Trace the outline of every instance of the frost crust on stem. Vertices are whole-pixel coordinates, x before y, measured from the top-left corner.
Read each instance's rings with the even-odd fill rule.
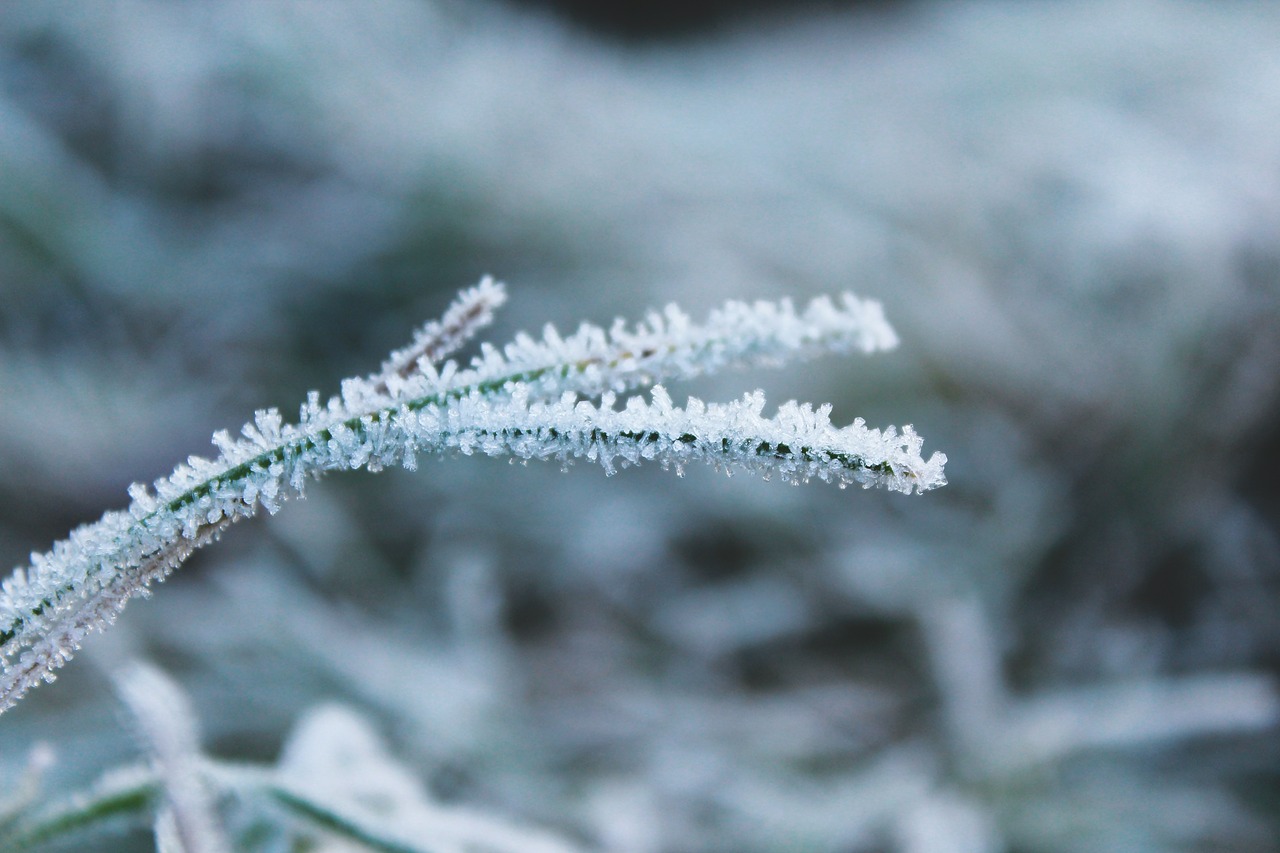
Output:
[[[594,460],[610,475],[618,468],[650,460],[679,472],[695,461],[800,483],[816,477],[840,485],[878,486],[909,494],[944,485],[945,455],[920,456],[921,440],[910,427],[870,430],[861,419],[843,428],[830,423],[830,408],[787,403],[767,418],[760,391],[728,404],[708,404],[692,398],[680,409],[659,384],[648,398],[617,396],[662,381],[687,378],[729,367],[771,365],[830,352],[888,350],[898,342],[878,303],[844,295],[838,302],[821,296],[800,312],[789,302],[727,303],[699,325],[673,305],[631,328],[619,320],[608,330],[586,324],[565,338],[548,325],[539,341],[523,333],[501,350],[485,343],[467,368],[441,360],[487,324],[506,297],[502,286],[489,278],[461,293],[439,321],[429,324],[370,377],[344,380],[340,394],[322,403],[318,392],[307,395],[296,424],[287,424],[277,409],[259,410],[237,438],[222,430],[213,435],[217,458],[192,457],[150,488],[136,483],[129,488],[130,506],[79,528],[45,554],[35,554],[0,586],[0,712],[69,660],[87,634],[111,624],[130,598],[141,594],[235,521],[255,514],[259,506],[274,514],[286,498],[303,494],[306,481],[328,471],[398,465],[415,469],[419,454],[505,455],[521,459]]]

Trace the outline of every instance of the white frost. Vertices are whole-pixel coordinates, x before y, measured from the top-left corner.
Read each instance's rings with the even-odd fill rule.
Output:
[[[830,408],[787,402],[770,418],[760,391],[724,405],[692,399],[677,408],[659,382],[690,377],[733,366],[768,365],[829,352],[886,350],[898,343],[878,304],[846,295],[837,303],[824,296],[799,311],[788,301],[725,304],[700,325],[672,305],[632,328],[617,320],[608,331],[586,324],[566,338],[548,325],[539,340],[521,333],[502,350],[485,344],[468,367],[437,362],[483,327],[506,298],[502,287],[488,278],[460,295],[440,321],[427,325],[375,375],[343,381],[340,394],[322,404],[318,392],[309,393],[296,424],[287,424],[276,409],[260,410],[236,437],[222,430],[213,435],[216,459],[190,458],[151,487],[133,483],[128,508],[80,528],[46,554],[32,554],[30,567],[17,569],[0,587],[0,712],[8,708],[41,679],[50,681],[89,633],[111,623],[129,599],[165,576],[230,524],[263,508],[274,514],[285,499],[302,494],[306,480],[327,471],[400,465],[414,469],[419,453],[507,455],[522,459],[591,460],[608,473],[648,460],[681,472],[692,462],[745,470],[795,483],[818,480],[919,493],[945,484],[945,455],[920,456],[921,440],[910,427],[871,429],[860,419],[842,428],[830,423]],[[618,396],[653,384],[650,398]]]

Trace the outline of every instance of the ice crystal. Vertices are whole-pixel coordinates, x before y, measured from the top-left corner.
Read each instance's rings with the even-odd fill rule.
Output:
[[[838,303],[824,296],[799,311],[789,302],[728,303],[699,325],[673,305],[631,328],[619,320],[608,330],[586,324],[565,338],[549,325],[538,340],[521,333],[502,350],[485,344],[467,367],[440,361],[485,325],[506,297],[502,287],[488,278],[461,294],[440,320],[426,326],[375,375],[343,381],[340,394],[322,403],[318,392],[309,393],[292,425],[275,409],[260,410],[237,437],[223,430],[213,434],[216,459],[191,458],[152,486],[130,485],[130,505],[78,530],[46,554],[32,554],[30,567],[16,569],[0,588],[0,711],[12,706],[26,691],[70,659],[88,633],[112,623],[130,597],[144,593],[230,524],[263,508],[274,515],[286,498],[302,495],[306,480],[328,471],[398,465],[414,469],[419,453],[478,455],[599,463],[607,473],[649,460],[680,473],[692,462],[742,469],[798,484],[816,478],[841,485],[879,486],[909,494],[944,485],[944,455],[921,458],[921,440],[910,427],[870,429],[860,419],[842,428],[830,423],[830,408],[787,402],[769,417],[760,391],[724,405],[691,399],[680,409],[658,382],[686,378],[728,367],[773,364],[833,351],[892,349],[898,341],[877,303],[845,295]],[[653,384],[649,398],[619,395]]]

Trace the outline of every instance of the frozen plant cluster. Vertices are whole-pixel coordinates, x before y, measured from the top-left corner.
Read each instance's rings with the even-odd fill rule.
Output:
[[[304,716],[289,737],[277,765],[234,763],[212,759],[202,751],[193,703],[167,675],[151,665],[134,661],[114,672],[115,685],[150,760],[113,768],[81,791],[36,805],[44,773],[54,758],[47,744],[32,750],[19,797],[0,801],[0,853],[39,850],[77,836],[130,823],[149,823],[158,853],[224,853],[244,849],[307,850],[323,853],[573,853],[583,848],[552,832],[439,801],[388,750],[367,720],[345,705],[321,705]]]
[[[831,351],[890,349],[898,342],[878,304],[845,295],[838,303],[819,297],[800,312],[789,302],[729,303],[698,325],[673,306],[630,329],[620,320],[608,331],[586,324],[565,338],[548,325],[539,341],[523,333],[501,350],[485,344],[467,368],[444,359],[488,323],[505,298],[503,287],[488,278],[460,294],[441,319],[422,328],[409,347],[394,353],[377,374],[343,381],[341,393],[322,403],[318,392],[310,393],[295,424],[287,424],[277,409],[260,410],[237,438],[221,430],[212,439],[219,452],[214,459],[193,457],[153,485],[130,486],[131,505],[77,530],[46,554],[32,554],[30,568],[18,568],[0,590],[0,711],[9,707],[73,656],[87,634],[112,622],[132,596],[143,593],[236,520],[254,515],[260,505],[273,515],[288,496],[303,496],[306,480],[328,471],[401,465],[414,470],[419,453],[508,456],[515,460],[596,461],[607,471],[651,460],[682,473],[687,463],[700,462],[800,483],[817,478],[844,486],[855,483],[911,494],[944,485],[945,455],[921,456],[921,440],[911,428],[869,429],[861,419],[841,428],[830,423],[830,409],[788,402],[768,417],[761,391],[724,406],[692,398],[680,409],[658,381],[687,378],[731,366],[765,365]],[[618,396],[653,384],[648,400],[633,395],[620,405]]]

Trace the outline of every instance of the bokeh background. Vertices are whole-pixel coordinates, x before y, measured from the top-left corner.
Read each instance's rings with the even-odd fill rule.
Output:
[[[45,788],[68,792],[141,751],[104,671],[130,654],[157,662],[191,696],[210,755],[270,765],[308,712],[334,701],[357,711],[434,799],[557,836],[569,849],[656,852],[1014,853],[1280,850],[1280,4],[1159,0],[864,3],[309,2],[6,3],[0,14],[0,561],[14,567],[193,453],[207,453],[209,434],[368,370],[484,272],[509,282],[511,299],[491,336],[628,316],[675,300],[696,316],[727,298],[798,298],[846,290],[881,299],[903,342],[897,353],[717,377],[672,389],[724,400],[761,386],[776,400],[833,401],[839,422],[910,423],[949,458],[950,486],[921,498],[636,469],[607,480],[599,470],[447,459],[407,472],[332,476],[275,517],[239,525],[101,635],[59,678],[0,719],[0,789],[38,740],[58,753]],[[148,850],[149,835],[127,829],[76,849]]]

